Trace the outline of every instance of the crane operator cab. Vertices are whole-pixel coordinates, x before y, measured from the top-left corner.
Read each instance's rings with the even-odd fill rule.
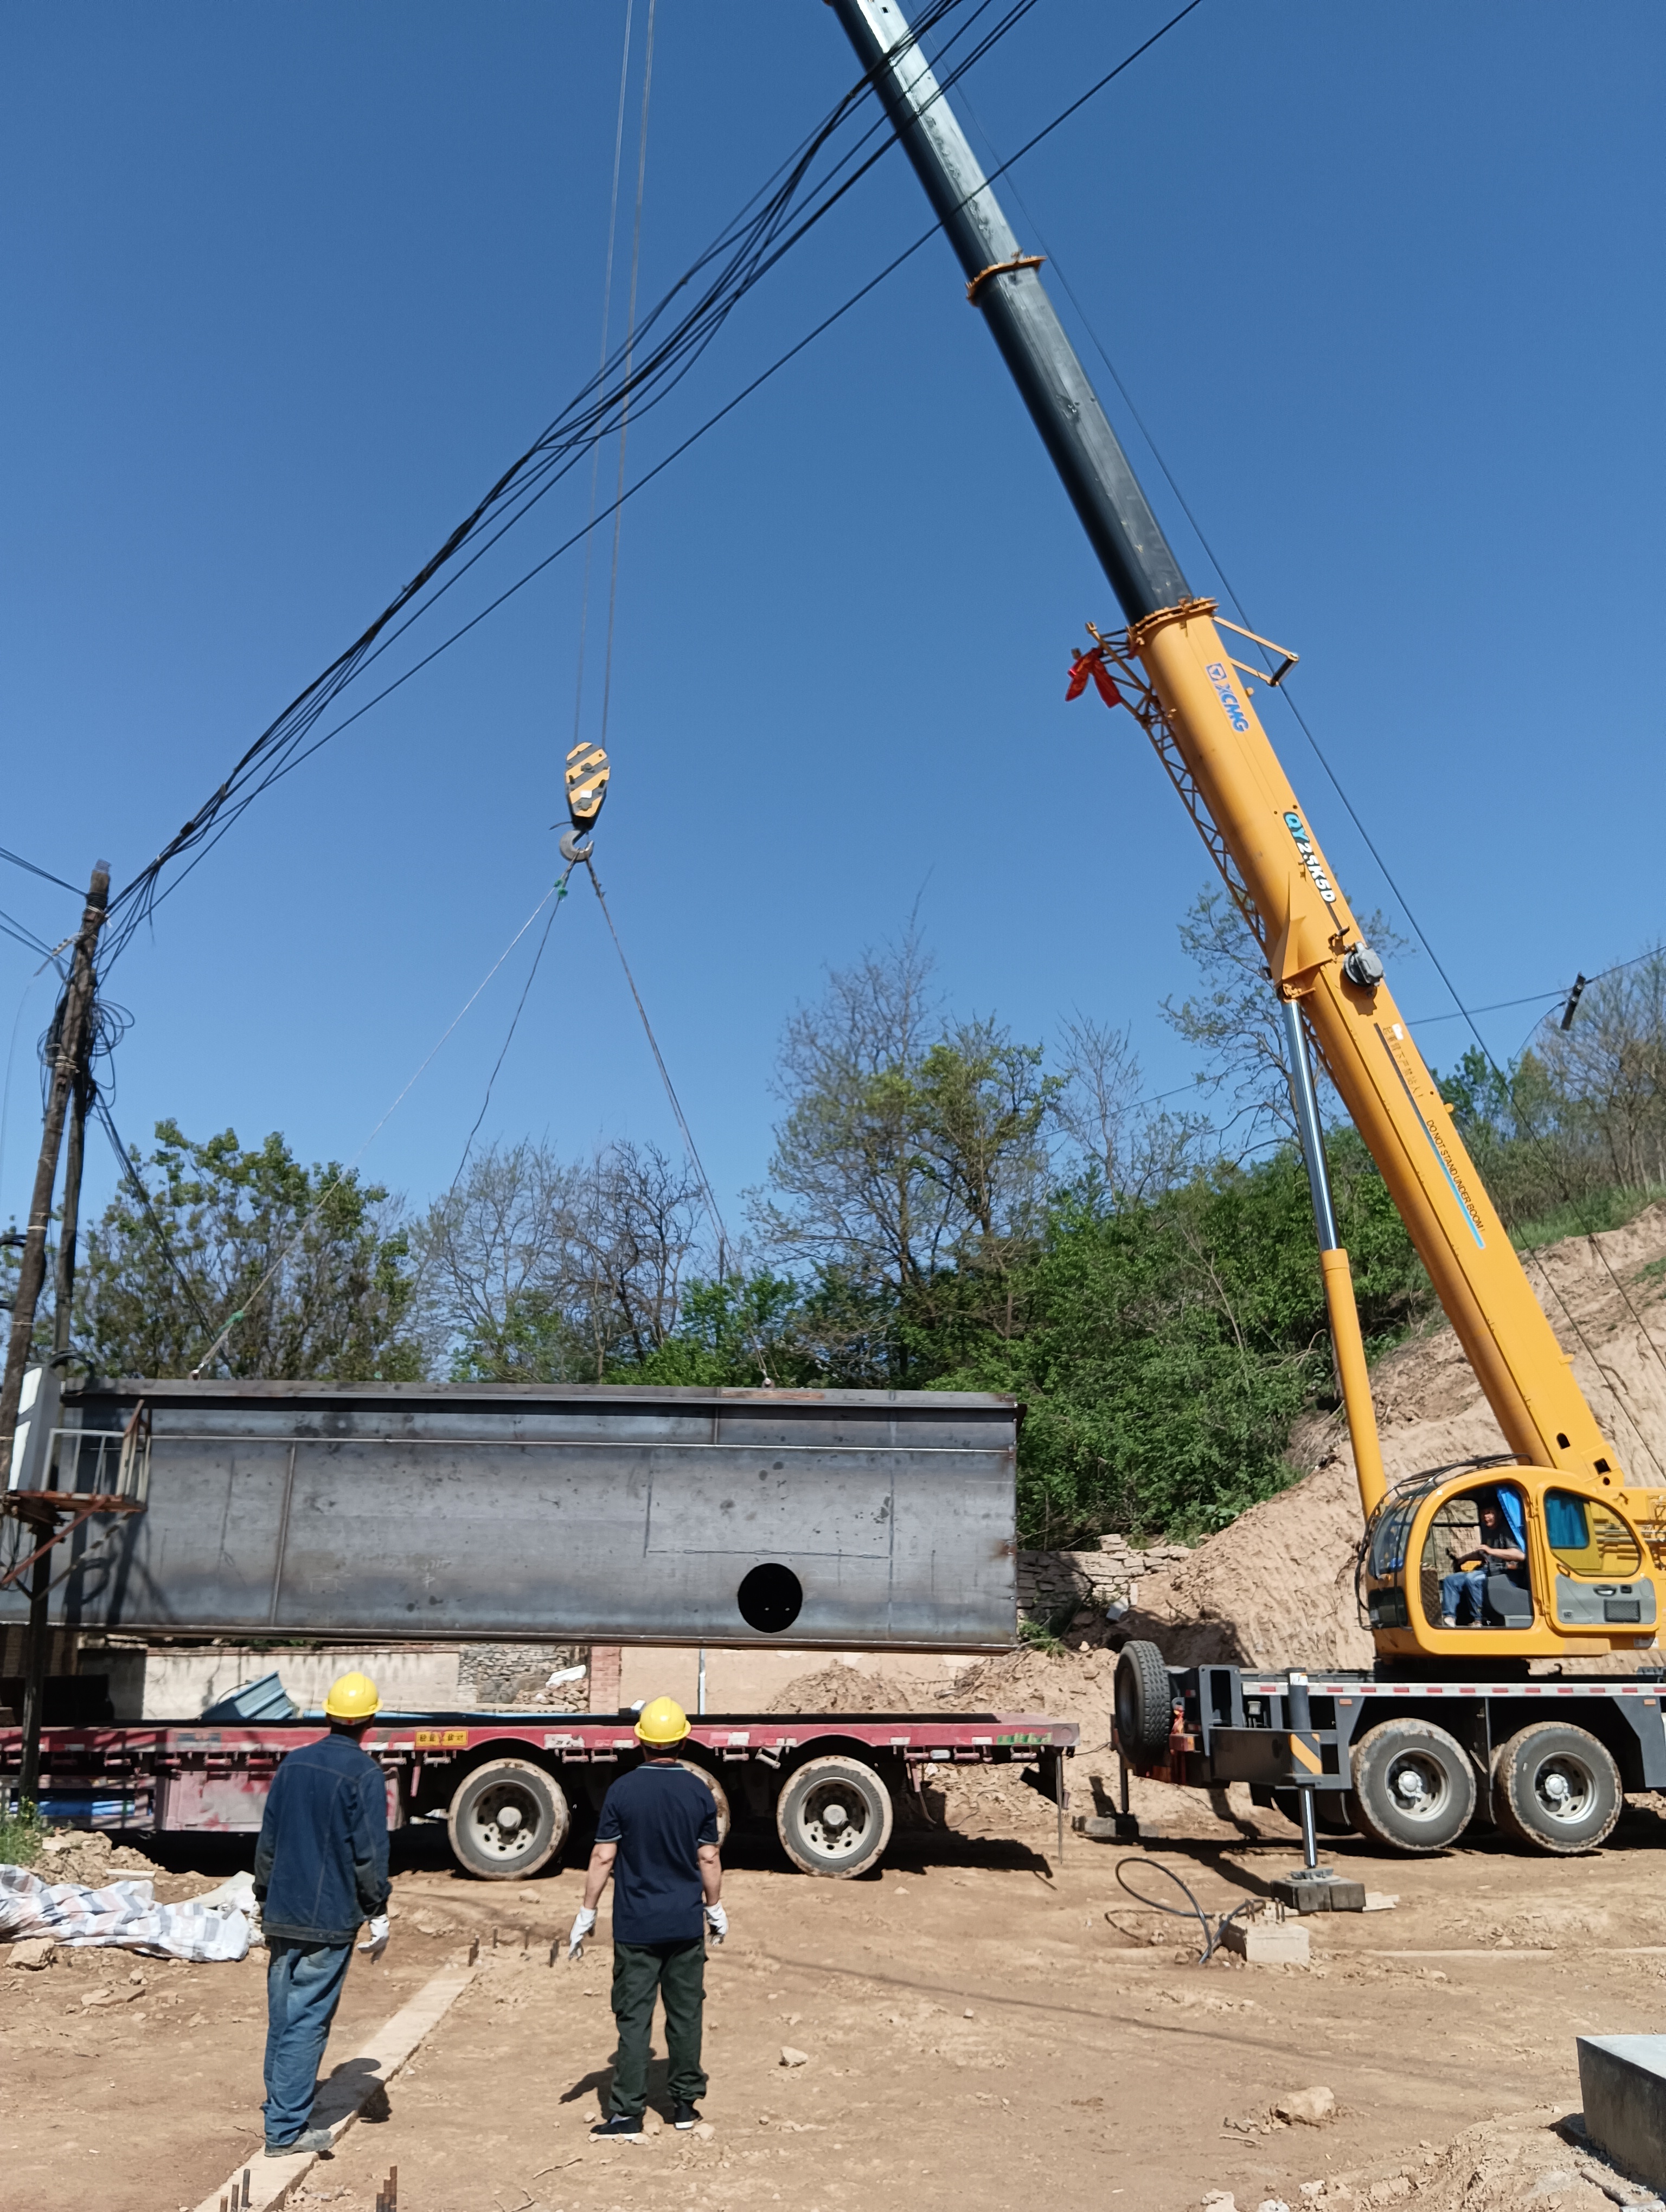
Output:
[[[1387,1495],[1371,1518],[1361,1554],[1361,1587],[1377,1651],[1383,1658],[1416,1655],[1517,1657],[1633,1651],[1655,1645],[1660,1613],[1650,1543],[1666,1548],[1661,1493],[1600,1491],[1559,1472],[1516,1464],[1469,1462],[1412,1478]]]

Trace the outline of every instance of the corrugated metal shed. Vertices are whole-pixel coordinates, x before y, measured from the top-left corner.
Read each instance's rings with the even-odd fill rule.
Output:
[[[63,1419],[88,1440],[61,1439],[59,1486],[94,1487],[95,1436],[119,1432],[143,1401],[151,1431],[148,1504],[56,1595],[55,1614],[82,1626],[149,1632],[744,1644],[983,1649],[1010,1643],[1015,1621],[1014,1484],[1017,1407],[1010,1399],[973,1394],[672,1389],[575,1386],[169,1382],[116,1382],[65,1395]],[[3,1614],[21,1614],[21,1595],[8,1592]]]

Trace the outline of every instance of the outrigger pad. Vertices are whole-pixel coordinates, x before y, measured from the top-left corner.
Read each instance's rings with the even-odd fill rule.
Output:
[[[1272,1883],[1273,1893],[1277,1901],[1301,1914],[1320,1911],[1363,1911],[1365,1908],[1365,1888],[1361,1882],[1337,1875],[1325,1869],[1298,1870]]]

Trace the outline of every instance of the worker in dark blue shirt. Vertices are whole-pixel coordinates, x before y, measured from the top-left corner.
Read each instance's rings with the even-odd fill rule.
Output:
[[[331,2130],[308,2126],[317,2075],[359,1928],[368,1920],[368,1938],[357,1948],[379,1959],[388,1942],[388,1846],[385,1777],[358,1741],[380,1705],[374,1684],[356,1671],[337,1680],[325,1699],[330,1733],[284,1757],[272,1782],[256,1853],[253,1887],[269,1951],[264,2115],[266,2154],[273,2157],[329,2148]]]
[[[673,2125],[692,2130],[708,2081],[701,2065],[706,1933],[720,1945],[727,1935],[715,1802],[706,1784],[678,1759],[678,1748],[691,1731],[684,1711],[672,1699],[662,1696],[646,1704],[635,1727],[646,1754],[641,1765],[613,1782],[604,1800],[582,1899],[570,1935],[569,1957],[580,1957],[610,1875],[614,1878],[612,2006],[618,2033],[609,2115],[592,2131],[599,2136],[636,2141],[646,2107],[651,2026],[656,1995],[663,2001]]]

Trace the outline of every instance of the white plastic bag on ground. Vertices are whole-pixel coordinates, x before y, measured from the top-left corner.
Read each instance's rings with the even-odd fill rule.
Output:
[[[213,1904],[201,1898],[176,1905],[157,1905],[151,1880],[122,1880],[97,1890],[74,1884],[49,1884],[24,1868],[0,1865],[0,1939],[46,1938],[64,1948],[108,1946],[203,1963],[240,1960],[248,1954],[251,1938],[250,1921],[234,1902]]]

